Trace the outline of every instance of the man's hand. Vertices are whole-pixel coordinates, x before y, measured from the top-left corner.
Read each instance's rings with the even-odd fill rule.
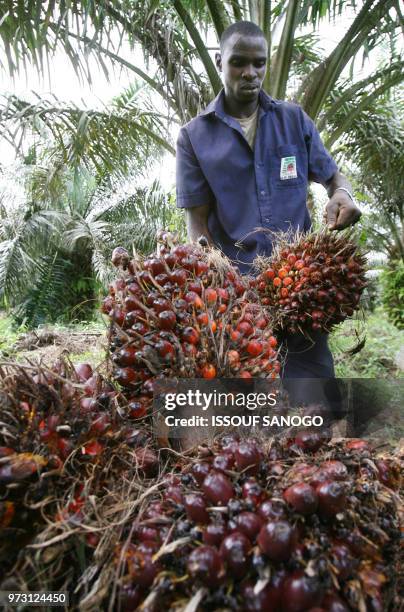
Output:
[[[348,195],[348,194],[341,190],[342,191],[336,191],[327,204],[324,217],[330,230],[340,230],[356,223],[359,219],[361,215],[361,212]]]

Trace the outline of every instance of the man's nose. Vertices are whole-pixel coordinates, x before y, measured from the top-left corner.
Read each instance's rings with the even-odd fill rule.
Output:
[[[245,66],[243,70],[242,77],[246,79],[254,79],[256,76],[256,74],[254,66],[251,64],[246,66]]]

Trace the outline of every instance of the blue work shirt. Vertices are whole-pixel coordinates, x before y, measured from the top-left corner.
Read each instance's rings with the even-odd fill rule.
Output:
[[[313,122],[298,105],[273,99],[261,90],[259,97],[259,111],[254,151],[250,147],[238,122],[224,111],[224,90],[202,113],[181,128],[177,142],[177,207],[190,208],[210,204],[208,227],[214,243],[231,259],[236,263],[242,272],[248,272],[253,261],[258,254],[270,254],[272,247],[270,233],[263,232],[262,228],[273,231],[306,230],[310,228],[310,217],[306,205],[308,181],[312,180],[324,184],[331,178],[338,169],[334,161],[324,146]]]

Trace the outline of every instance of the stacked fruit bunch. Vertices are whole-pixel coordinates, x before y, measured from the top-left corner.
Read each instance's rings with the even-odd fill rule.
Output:
[[[237,435],[228,434],[212,448],[201,447],[199,456],[180,471],[167,477],[157,493],[152,491],[123,544],[118,545],[115,552],[115,565],[120,568],[120,604],[122,610],[135,610],[141,603],[146,610],[171,609],[215,610],[282,612],[348,612],[352,610],[387,611],[394,595],[399,539],[397,495],[400,485],[400,466],[392,460],[378,461],[364,440],[353,440],[335,445],[325,444],[315,453],[313,438],[298,437],[293,444],[272,443],[268,448],[251,439],[242,442]]]
[[[103,300],[102,310],[111,319],[110,347],[113,361],[116,366],[114,377],[132,399],[132,409],[140,415],[146,414],[153,392],[154,381],[158,378],[197,378],[234,377],[249,378],[254,377],[275,378],[280,368],[276,352],[277,341],[272,332],[270,320],[259,303],[257,293],[218,252],[190,244],[175,244],[175,236],[166,232],[160,232],[158,252],[144,259],[136,258],[130,259],[127,252],[119,246],[113,253],[113,262],[121,271],[121,275],[110,287],[110,295]]]
[[[279,238],[271,258],[258,258],[256,264],[259,274],[252,284],[257,286],[261,299],[261,303],[269,308],[282,328],[291,332],[315,330],[328,332],[334,326],[353,314],[359,307],[360,298],[365,286],[365,259],[351,239],[349,233],[337,233],[325,230],[309,234],[300,234],[295,237],[286,236]]]
[[[4,568],[14,560],[22,542],[29,542],[46,524],[45,513],[50,521],[62,521],[66,524],[82,522],[87,499],[90,494],[99,494],[95,473],[122,460],[120,473],[129,459],[134,474],[143,473],[149,476],[159,474],[159,459],[150,446],[150,439],[146,430],[140,430],[120,415],[125,404],[115,389],[101,376],[93,371],[89,364],[81,364],[75,367],[66,362],[59,362],[52,368],[17,366],[0,369],[0,403],[1,415],[0,452],[0,562]],[[90,476],[94,483],[83,492],[83,484]]]

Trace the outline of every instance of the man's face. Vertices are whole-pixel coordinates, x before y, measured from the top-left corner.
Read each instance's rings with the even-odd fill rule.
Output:
[[[249,104],[257,99],[266,73],[267,57],[267,44],[264,38],[259,36],[245,36],[235,33],[226,42],[221,54],[216,53],[216,64],[220,72],[223,72],[225,93],[227,97],[231,98],[239,104]]]

